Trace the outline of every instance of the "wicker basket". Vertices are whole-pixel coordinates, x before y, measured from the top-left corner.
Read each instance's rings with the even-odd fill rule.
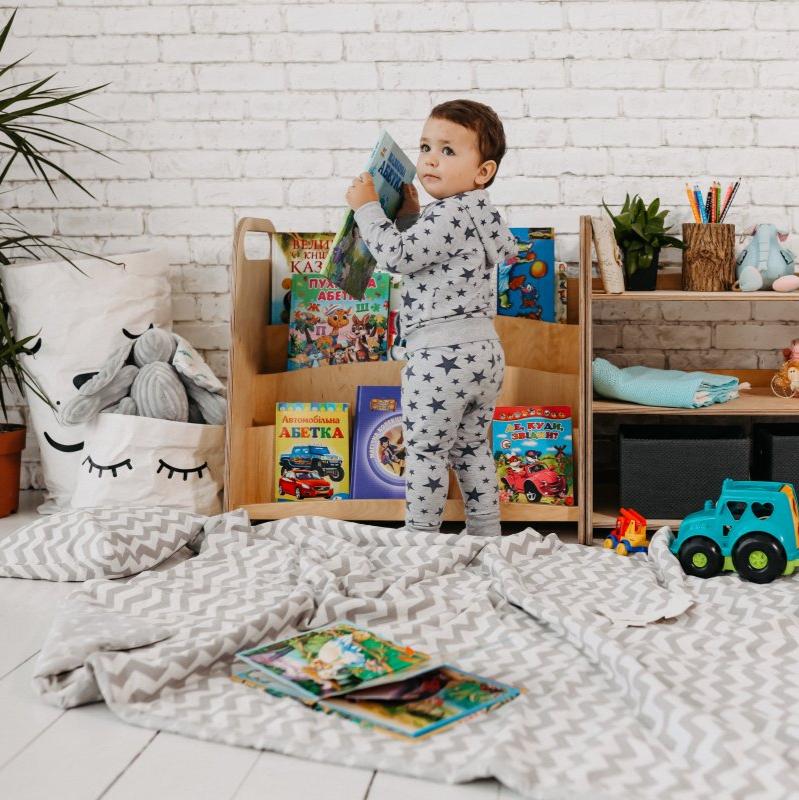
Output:
[[[597,256],[598,268],[605,292],[615,294],[624,292],[624,276],[621,253],[615,238],[613,225],[610,219],[603,217],[592,216],[592,235]]]

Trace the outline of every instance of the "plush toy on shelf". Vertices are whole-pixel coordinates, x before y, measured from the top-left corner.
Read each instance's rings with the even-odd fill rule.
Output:
[[[633,553],[648,552],[649,541],[647,539],[647,520],[633,509],[621,508],[616,521],[616,526],[604,541],[604,548],[609,549],[614,548],[619,555],[626,556]]]
[[[737,257],[736,272],[737,279],[735,288],[745,292],[772,289],[779,291],[792,291],[799,286],[794,273],[795,256],[791,250],[781,246],[789,234],[778,230],[774,224],[759,224],[748,233],[753,237]]]
[[[799,339],[793,339],[790,347],[782,349],[782,355],[786,359],[772,378],[771,383],[771,389],[776,396],[786,398],[799,397]]]

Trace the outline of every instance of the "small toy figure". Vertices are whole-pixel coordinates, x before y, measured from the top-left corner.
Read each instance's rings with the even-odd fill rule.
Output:
[[[776,396],[786,398],[799,397],[799,340],[793,339],[789,348],[784,348],[781,353],[786,360],[771,379],[771,389]]]
[[[614,548],[619,555],[626,556],[632,553],[648,552],[647,527],[647,522],[645,518],[633,509],[621,508],[616,521],[616,526],[605,540],[604,545],[606,549]]]

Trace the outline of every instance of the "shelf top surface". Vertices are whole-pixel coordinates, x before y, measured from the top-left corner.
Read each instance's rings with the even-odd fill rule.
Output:
[[[613,400],[593,399],[593,412],[599,414],[684,415],[763,415],[793,415],[799,413],[799,398],[782,398],[774,396],[770,389],[765,387],[756,387],[750,390],[743,390],[738,398],[719,404],[694,409],[648,406]]]
[[[786,301],[799,300],[799,292],[785,293],[770,291],[744,292],[732,291],[709,292],[663,289],[651,291],[627,291],[617,294],[612,294],[601,291],[592,291],[592,301],[689,301],[698,302],[721,301]]]

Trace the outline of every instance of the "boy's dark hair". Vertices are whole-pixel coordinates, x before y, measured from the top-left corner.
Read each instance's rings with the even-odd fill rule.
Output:
[[[441,103],[433,108],[429,116],[435,118],[448,120],[476,133],[481,161],[491,160],[495,161],[498,167],[506,151],[506,143],[503,125],[495,111],[487,105],[474,101],[461,99]],[[484,186],[489,187],[496,177],[496,173]]]

